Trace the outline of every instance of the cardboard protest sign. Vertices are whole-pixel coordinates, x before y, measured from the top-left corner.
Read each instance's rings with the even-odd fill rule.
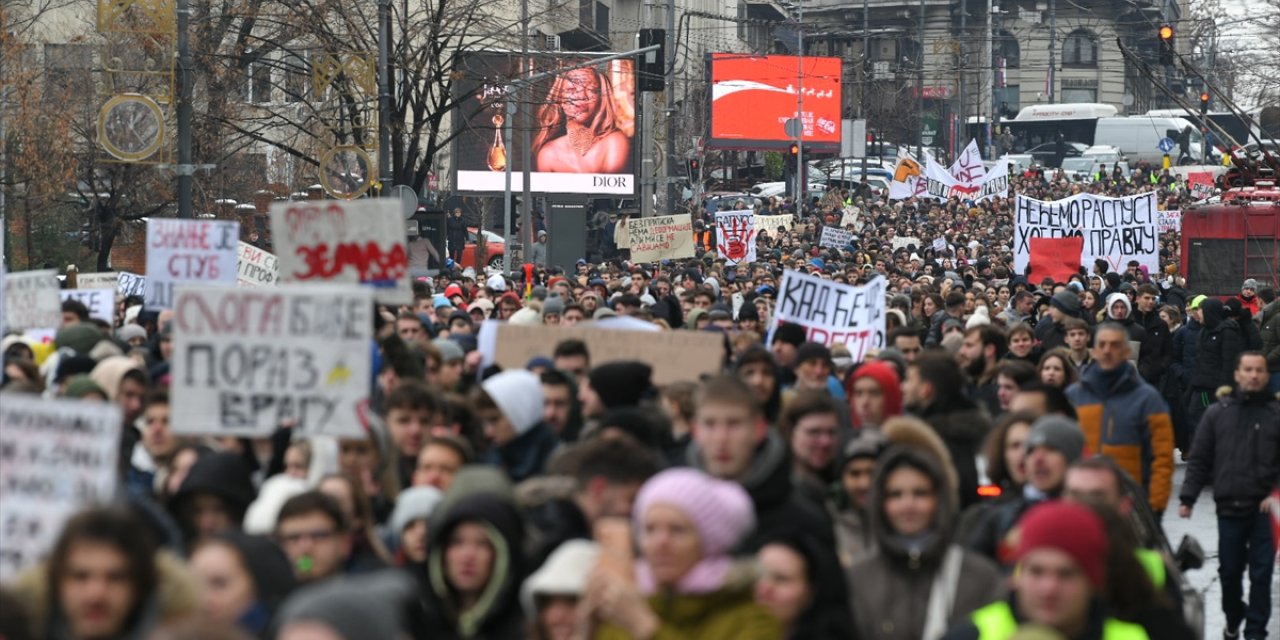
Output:
[[[1173,232],[1181,232],[1181,210],[1176,210],[1170,211],[1166,210],[1159,212],[1159,216],[1158,229],[1160,233]]]
[[[877,276],[865,286],[846,285],[786,269],[781,280],[769,334],[770,345],[776,328],[784,323],[802,325],[806,330],[807,340],[830,345],[841,343],[846,345],[854,362],[862,362],[869,350],[885,346],[885,317],[887,280],[882,276]]]
[[[1037,237],[1055,238],[1076,236],[1084,239],[1080,264],[1092,265],[1097,258],[1107,261],[1113,271],[1122,272],[1131,259],[1147,267],[1149,273],[1158,273],[1159,237],[1158,227],[1159,215],[1154,191],[1120,198],[1114,198],[1082,193],[1057,201],[1044,201],[1018,196],[1015,210],[1014,249],[1014,272],[1023,273],[1030,260],[1030,239]]]
[[[127,272],[119,272],[118,279],[117,292],[124,297],[137,296],[145,296],[147,288],[147,278],[138,274]]]
[[[852,233],[843,229],[828,226],[823,228],[820,239],[819,246],[839,249],[849,245],[852,241]]]
[[[375,289],[375,301],[386,304],[407,304],[412,302],[412,291],[409,277],[406,227],[398,199],[363,199],[348,201],[309,201],[276,203],[270,210],[274,246],[277,252],[281,282],[315,283],[320,282],[359,284]]]
[[[94,403],[6,393],[0,403],[0,523],[0,582],[9,582],[23,569],[35,564],[50,549],[67,520],[83,507],[111,502],[116,488],[118,455],[122,417],[116,403]]]
[[[92,289],[104,289],[117,290],[119,283],[119,273],[115,272],[100,272],[96,273],[81,273],[77,274],[77,284],[76,288],[81,290]]]
[[[789,214],[783,214],[779,215],[757,215],[753,216],[755,227],[759,232],[772,238],[776,235],[779,228],[783,228],[789,231],[793,229],[795,220],[793,215]]]
[[[630,240],[631,262],[653,262],[666,259],[692,258],[695,250],[691,217],[688,213],[679,215],[659,216],[631,220],[628,225]]]
[[[116,293],[114,289],[69,289],[59,291],[61,301],[76,300],[84,304],[89,309],[90,317],[102,320],[110,324],[114,324],[115,318],[115,301]]]
[[[848,207],[843,210],[840,224],[841,228],[853,226],[857,230],[861,228],[861,223],[860,218],[861,214],[860,210],[855,207]]]
[[[184,408],[171,427],[175,434],[268,437],[284,419],[295,419],[304,433],[351,437],[366,437],[357,416],[357,406],[368,400],[371,372],[372,290],[352,285],[257,288],[187,286],[177,288],[174,310],[172,391],[174,405]]]
[[[749,211],[729,211],[716,213],[716,237],[719,257],[724,258],[729,265],[756,262],[756,237],[755,216]]]
[[[653,368],[652,379],[655,384],[663,385],[679,381],[697,381],[702,374],[714,374],[720,370],[724,356],[723,335],[688,331],[669,331],[657,335],[647,332],[589,327],[582,325],[571,327],[545,326],[520,326],[501,323],[497,327],[493,359],[502,368],[523,368],[533,356],[551,356],[556,345],[565,340],[576,339],[584,341],[591,356],[592,365],[613,361],[634,360],[645,362]]]
[[[168,309],[173,307],[173,286],[179,283],[211,283],[234,284],[237,276],[236,250],[239,234],[239,223],[235,221],[150,218],[147,224],[147,264],[148,284],[145,295],[145,305],[150,308]]]
[[[1050,277],[1056,282],[1067,282],[1072,274],[1077,274],[1081,265],[1080,257],[1083,246],[1083,238],[1073,236],[1061,238],[1030,238],[1030,262],[1031,272],[1028,279],[1032,282],[1039,283],[1046,277]]]
[[[237,248],[238,265],[237,286],[271,286],[275,285],[279,277],[278,261],[275,255],[264,250],[242,241]]]
[[[5,316],[5,331],[23,331],[31,329],[55,328],[61,325],[61,300],[59,296],[59,284],[55,270],[41,270],[10,273],[4,278]]]

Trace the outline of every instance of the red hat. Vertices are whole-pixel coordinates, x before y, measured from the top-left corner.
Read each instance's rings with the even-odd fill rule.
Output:
[[[900,415],[902,411],[902,395],[901,384],[895,369],[891,364],[881,361],[868,360],[864,362],[855,369],[849,380],[846,392],[852,408],[853,386],[858,380],[864,378],[870,378],[876,381],[880,387],[885,399],[884,418]],[[850,416],[854,427],[862,427],[855,412],[851,412]]]
[[[456,296],[462,296],[465,301],[466,297],[462,289],[458,284],[454,283],[447,286],[444,291],[445,297],[451,299]]]
[[[1027,554],[1040,548],[1051,547],[1067,553],[1086,574],[1095,588],[1102,587],[1105,571],[1105,561],[1108,545],[1103,520],[1089,508],[1077,504],[1061,501],[1052,501],[1035,506],[1024,515],[1020,522],[1019,542],[1016,557],[1019,561]]]

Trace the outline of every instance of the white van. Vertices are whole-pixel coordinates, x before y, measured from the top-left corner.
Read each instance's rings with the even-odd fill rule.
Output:
[[[1190,140],[1189,151],[1193,162],[1199,163],[1203,146],[1203,138],[1198,129],[1187,119],[1171,117],[1131,116],[1127,117],[1106,117],[1098,119],[1094,143],[1098,145],[1107,145],[1118,147],[1128,161],[1133,164],[1143,160],[1158,165],[1162,162],[1164,153],[1159,148],[1159,142],[1164,138],[1170,138],[1175,144],[1169,154],[1173,164],[1178,164],[1179,148],[1177,143],[1180,133],[1190,128]]]

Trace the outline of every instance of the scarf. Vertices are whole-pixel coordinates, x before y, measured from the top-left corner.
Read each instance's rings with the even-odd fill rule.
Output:
[[[732,559],[725,554],[702,559],[680,579],[673,589],[676,594],[704,595],[716,592],[722,588],[733,565]],[[643,593],[650,596],[658,592],[658,586],[647,561],[641,560],[637,562],[636,573],[637,583]]]

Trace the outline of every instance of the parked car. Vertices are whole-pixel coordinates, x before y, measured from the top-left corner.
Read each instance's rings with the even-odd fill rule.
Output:
[[[1058,151],[1056,142],[1048,142],[1027,150],[1023,153],[1032,156],[1037,164],[1050,168],[1058,168],[1057,155]],[[1064,142],[1064,158],[1081,156],[1090,146],[1077,142]]]
[[[486,243],[486,266],[493,267],[500,267],[505,251],[505,238],[486,229],[483,233]],[[467,243],[464,248],[461,261],[461,267],[476,267],[475,258],[478,228],[469,227]]]
[[[763,204],[762,198],[755,194],[741,193],[714,192],[716,193],[706,194],[703,204],[704,211],[713,212],[720,211],[722,207],[727,210],[733,209],[737,201],[741,200],[749,208],[757,208]]]

